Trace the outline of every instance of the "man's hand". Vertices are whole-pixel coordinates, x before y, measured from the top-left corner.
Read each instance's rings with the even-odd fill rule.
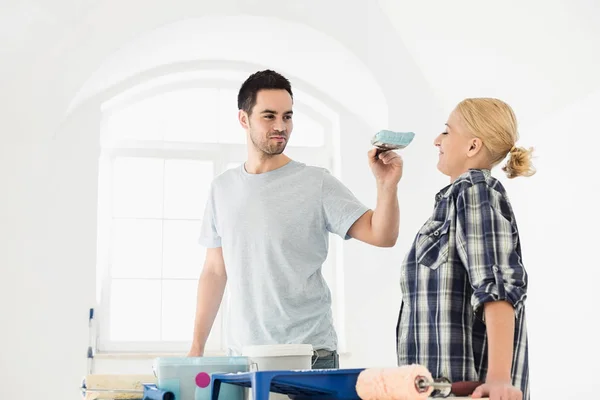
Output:
[[[386,151],[376,155],[378,150],[375,148],[369,151],[368,154],[369,164],[376,179],[378,185],[389,186],[397,185],[402,176],[403,170],[403,161],[400,155],[393,151]]]
[[[202,357],[204,353],[204,351],[200,346],[193,344],[187,355],[187,357]]]
[[[377,184],[377,204],[374,211],[370,210],[364,214],[350,227],[348,234],[352,237],[365,243],[380,247],[390,247],[394,246],[398,237],[399,227],[399,204],[397,196],[398,183],[401,177],[403,164],[401,157],[393,151],[387,151],[376,156],[377,149],[372,149],[368,154],[370,166],[375,176]]]
[[[485,397],[487,396],[489,400],[522,400],[523,396],[521,390],[515,387],[508,383],[496,382],[489,382],[491,383],[486,383],[480,386],[473,392],[472,399]]]

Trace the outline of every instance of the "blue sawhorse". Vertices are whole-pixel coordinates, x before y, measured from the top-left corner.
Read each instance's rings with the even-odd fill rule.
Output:
[[[360,400],[355,388],[358,376],[364,369],[325,369],[321,370],[314,370],[292,371],[287,370],[277,371],[258,371],[243,373],[212,374],[212,387],[211,400],[218,400],[221,384],[226,383],[251,388],[254,400],[268,400],[270,391],[286,395],[295,400],[323,400],[327,399],[346,400]]]

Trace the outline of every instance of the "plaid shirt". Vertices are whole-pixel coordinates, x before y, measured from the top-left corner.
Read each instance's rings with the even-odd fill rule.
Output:
[[[522,263],[519,236],[514,214],[502,184],[492,177],[489,170],[470,170],[437,194],[433,214],[419,231],[402,267],[401,276],[402,303],[397,330],[397,352],[399,365],[417,363],[427,367],[434,377],[444,377],[454,381],[484,381],[487,373],[487,341],[483,310],[483,303],[498,300],[505,300],[514,306],[516,315],[512,372],[512,384],[522,390],[524,400],[529,400],[528,346],[524,304],[527,286],[527,274]]]

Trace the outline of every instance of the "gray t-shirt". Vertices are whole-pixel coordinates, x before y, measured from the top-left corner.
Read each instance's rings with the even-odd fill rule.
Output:
[[[239,355],[244,346],[272,344],[312,344],[315,349],[337,350],[337,335],[333,326],[330,291],[321,273],[322,265],[328,255],[329,231],[345,239],[350,239],[347,233],[352,224],[368,210],[343,184],[325,169],[291,161],[282,167],[262,174],[248,174],[243,165],[225,172],[214,180],[206,207],[199,243],[209,248],[222,247],[228,279],[227,286],[229,311],[226,323],[227,345],[230,354]]]

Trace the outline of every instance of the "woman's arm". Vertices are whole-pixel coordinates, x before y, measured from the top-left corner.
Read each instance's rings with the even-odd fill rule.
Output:
[[[473,399],[488,395],[490,399],[520,399],[522,395],[519,389],[512,386],[512,379],[515,339],[516,316],[526,297],[527,277],[521,261],[516,228],[508,214],[510,208],[503,198],[482,179],[461,191],[457,196],[457,228],[456,235],[458,254],[467,272],[473,292],[471,302],[474,312],[483,316],[487,331],[488,369],[485,383],[473,395]]]
[[[484,311],[488,341],[488,363],[487,382],[496,382],[511,383],[511,376],[514,340],[515,320],[515,314],[513,306],[509,303],[505,301],[486,302],[484,306]]]

